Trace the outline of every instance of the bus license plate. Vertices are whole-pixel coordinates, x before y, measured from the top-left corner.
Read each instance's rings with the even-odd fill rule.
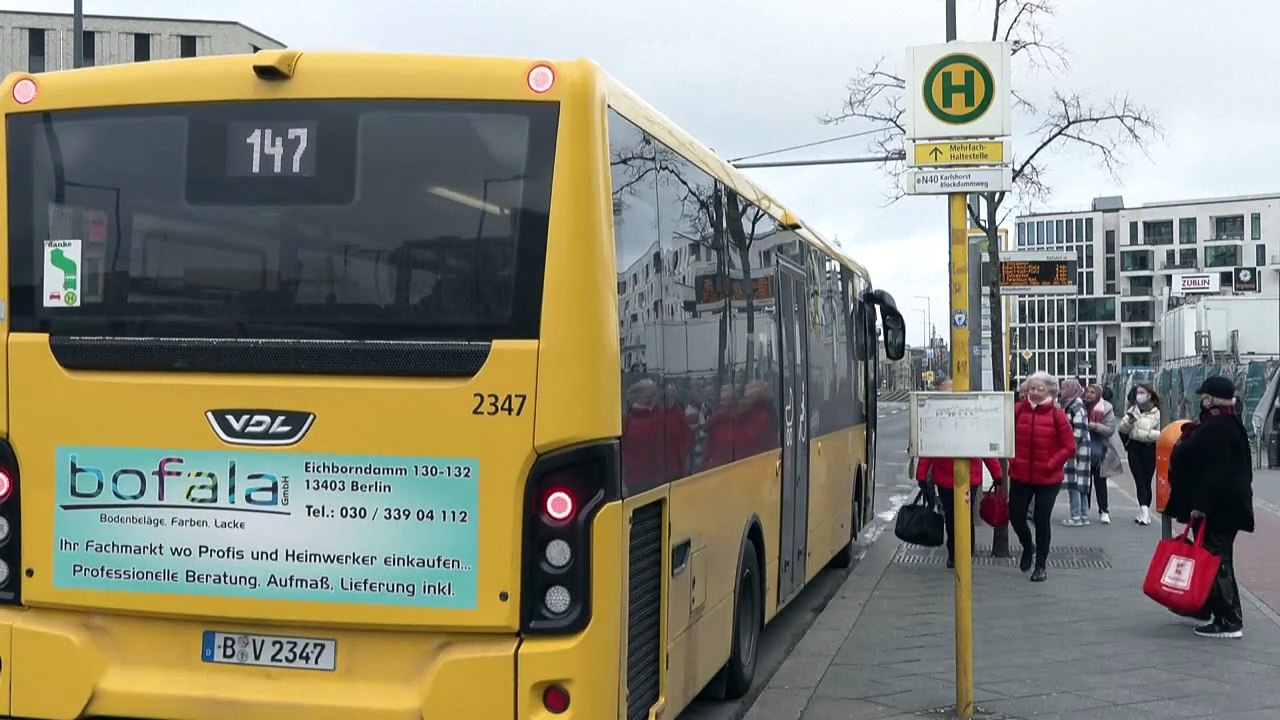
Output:
[[[324,639],[203,631],[201,658],[204,662],[315,670],[334,671],[336,664],[336,640]]]

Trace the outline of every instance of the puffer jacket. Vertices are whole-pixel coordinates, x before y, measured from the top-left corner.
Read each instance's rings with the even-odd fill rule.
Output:
[[[1128,408],[1124,417],[1121,421],[1118,429],[1121,434],[1127,436],[1130,440],[1145,443],[1154,443],[1158,440],[1161,430],[1161,416],[1159,408],[1153,407],[1145,412],[1138,405],[1133,405]]]
[[[930,470],[932,470],[932,480],[938,488],[954,489],[954,460],[949,458],[920,458],[916,473],[917,482],[923,482],[929,479]],[[970,463],[970,487],[977,487],[981,485],[983,477],[982,469],[984,465],[991,474],[992,478],[997,481],[1002,478],[1000,465],[994,458],[971,458]]]
[[[1049,400],[1037,406],[1024,399],[1015,408],[1015,454],[1009,465],[1009,476],[1011,481],[1030,485],[1054,485],[1063,482],[1065,463],[1075,455],[1076,443],[1071,423],[1057,403]]]

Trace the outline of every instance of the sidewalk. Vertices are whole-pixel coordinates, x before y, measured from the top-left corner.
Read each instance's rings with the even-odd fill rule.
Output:
[[[1100,525],[1095,510],[1090,527],[1067,528],[1060,521],[1068,515],[1065,491],[1055,512],[1048,582],[1032,583],[1015,567],[1019,549],[1014,537],[1013,559],[990,558],[991,528],[980,523],[973,571],[974,687],[976,718],[1000,719],[1136,720],[1207,717],[1217,720],[1275,720],[1280,717],[1280,695],[1275,684],[1280,672],[1280,617],[1245,592],[1245,638],[1236,640],[1208,640],[1191,633],[1196,622],[1176,617],[1143,595],[1141,585],[1161,528],[1157,516],[1149,526],[1136,525],[1132,481],[1127,474],[1111,480],[1111,526]],[[954,704],[954,575],[944,566],[945,551],[904,546],[888,531],[873,547],[777,673],[746,716],[748,720],[903,720],[907,718],[951,718]],[[1245,535],[1239,545],[1257,543],[1255,535]]]

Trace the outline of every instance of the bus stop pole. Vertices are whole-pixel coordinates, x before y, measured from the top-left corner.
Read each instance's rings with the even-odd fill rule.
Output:
[[[969,480],[971,460],[957,457],[954,461],[954,511],[955,585],[956,717],[967,720],[973,717],[972,578],[971,568],[972,552],[970,527],[972,523],[972,493]],[[951,377],[954,392],[965,392],[970,389],[969,284],[968,268],[967,197],[964,193],[952,193],[948,195],[951,312]]]

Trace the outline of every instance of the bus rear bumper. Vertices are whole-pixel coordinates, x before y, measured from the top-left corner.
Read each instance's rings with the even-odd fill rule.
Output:
[[[333,671],[285,669],[209,663],[201,661],[202,635],[210,622],[128,617],[43,609],[0,611],[0,716],[38,720],[73,720],[92,717],[180,720],[286,720],[297,717],[312,720],[420,720],[424,717],[509,718],[514,717],[516,635],[451,634],[332,629],[320,634],[337,641],[337,663]],[[217,623],[219,631],[313,637],[316,632],[284,627],[241,627]]]

